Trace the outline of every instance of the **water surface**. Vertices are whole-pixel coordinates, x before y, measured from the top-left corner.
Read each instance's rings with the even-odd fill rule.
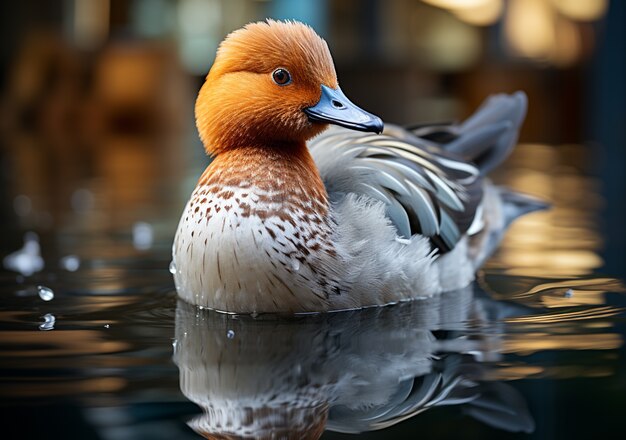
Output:
[[[122,439],[255,437],[268,438],[355,438],[345,433],[361,433],[359,438],[561,438],[618,437],[622,409],[626,407],[625,315],[626,299],[618,274],[603,274],[603,244],[611,232],[602,230],[602,182],[586,169],[586,150],[579,146],[522,145],[495,179],[554,202],[554,210],[525,217],[511,229],[500,249],[467,289],[420,301],[360,311],[300,317],[234,317],[196,308],[177,301],[169,269],[171,240],[184,197],[158,197],[132,200],[136,210],[121,209],[114,221],[104,221],[112,206],[101,184],[87,182],[75,199],[76,206],[50,229],[24,218],[2,236],[2,257],[23,247],[26,232],[37,230],[39,236],[26,235],[26,241],[40,246],[43,269],[35,262],[30,276],[6,268],[0,271],[0,410],[8,438]]]

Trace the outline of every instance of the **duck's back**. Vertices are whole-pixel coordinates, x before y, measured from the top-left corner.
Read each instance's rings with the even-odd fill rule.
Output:
[[[526,109],[526,96],[519,92],[513,95],[499,95],[489,98],[473,116],[461,124],[426,125],[408,129],[388,125],[383,135],[362,134],[339,128],[333,128],[310,143],[310,149],[329,193],[340,230],[340,247],[355,255],[353,260],[360,290],[379,283],[384,287],[380,302],[391,302],[409,297],[418,297],[463,287],[472,281],[475,271],[496,247],[509,223],[518,216],[546,206],[540,202],[492,185],[484,175],[503,161],[514,147]],[[373,249],[377,254],[367,255],[366,249]]]

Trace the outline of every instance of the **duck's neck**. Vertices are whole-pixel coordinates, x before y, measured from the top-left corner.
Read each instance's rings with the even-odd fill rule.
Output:
[[[270,146],[262,145],[230,149],[217,155],[200,179],[199,186],[208,186],[218,188],[235,188],[257,192],[263,202],[274,205],[278,205],[283,209],[300,210],[306,212],[312,209],[322,216],[326,216],[329,208],[327,193],[315,163],[304,142]]]

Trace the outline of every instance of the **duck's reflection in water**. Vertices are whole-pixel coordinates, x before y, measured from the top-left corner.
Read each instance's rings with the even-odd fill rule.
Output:
[[[471,288],[428,299],[389,307],[286,319],[236,317],[205,311],[179,301],[176,317],[176,337],[174,357],[180,373],[180,386],[184,395],[203,409],[203,413],[190,421],[189,425],[198,433],[208,438],[279,438],[318,439],[325,429],[353,433],[380,429],[396,424],[431,408],[443,405],[461,405],[466,413],[490,425],[511,431],[532,431],[535,425],[522,396],[509,384],[485,381],[485,373],[491,361],[498,360],[499,341],[494,331],[479,331],[496,314],[500,317],[514,313],[516,308],[482,298],[475,298]]]

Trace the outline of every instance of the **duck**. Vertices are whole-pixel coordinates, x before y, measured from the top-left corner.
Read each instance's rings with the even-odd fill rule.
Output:
[[[249,24],[229,34],[219,45],[214,61],[195,103],[196,125],[205,150],[212,160],[200,178],[183,211],[173,242],[172,270],[178,297],[197,306],[235,314],[286,313],[313,313],[364,308],[426,298],[465,287],[473,282],[477,270],[496,248],[510,222],[522,215],[546,207],[543,202],[495,185],[485,176],[505,159],[515,146],[528,103],[524,92],[490,96],[469,119],[459,123],[422,125],[407,128],[383,123],[380,118],[351,102],[341,90],[328,44],[311,27],[300,22],[268,20]]]

